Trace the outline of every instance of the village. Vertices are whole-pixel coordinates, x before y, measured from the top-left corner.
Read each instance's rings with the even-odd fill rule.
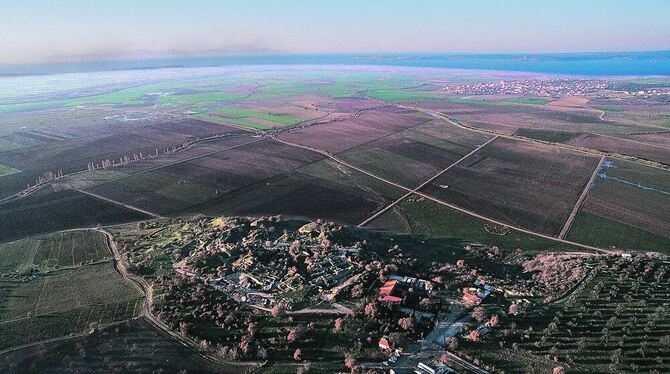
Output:
[[[415,373],[488,372],[491,368],[464,352],[489,338],[505,320],[523,314],[537,305],[559,299],[589,278],[598,256],[551,254],[530,257],[517,250],[508,250],[471,243],[439,262],[426,262],[411,255],[420,248],[402,248],[390,238],[361,236],[361,232],[329,222],[305,222],[285,221],[280,217],[257,218],[203,218],[165,222],[156,221],[138,226],[132,236],[121,239],[131,271],[145,273],[154,286],[155,300],[153,311],[161,320],[204,349],[212,350],[227,360],[246,361],[259,359],[290,363],[309,363],[309,354],[341,354],[349,366],[371,373]],[[212,334],[209,324],[229,332],[220,337]],[[337,346],[322,345],[322,339],[342,342]],[[278,338],[288,333],[287,341]]]

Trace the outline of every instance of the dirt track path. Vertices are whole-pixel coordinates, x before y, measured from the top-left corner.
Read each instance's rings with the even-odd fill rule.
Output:
[[[470,156],[493,141],[499,137],[495,136],[476,148],[435,175],[424,182],[395,201],[378,212],[374,214],[359,224],[358,227],[363,227],[370,223],[390,209],[411,195],[417,192],[434,180]]]
[[[583,205],[590,188],[598,174],[606,157],[602,155],[589,180],[583,190],[571,212],[567,220],[557,238],[563,239],[567,235],[578,212]]]
[[[112,253],[114,258],[114,267],[121,276],[132,284],[144,297],[141,314],[147,321],[150,325],[168,335],[183,346],[207,360],[218,365],[233,367],[240,369],[246,368],[257,367],[258,363],[243,363],[237,364],[223,361],[216,357],[199,349],[191,342],[185,339],[154,316],[151,312],[153,304],[153,289],[145,279],[134,275],[127,270],[116,245],[110,232],[104,229],[96,229],[93,231],[98,231],[106,236],[108,247]]]
[[[376,175],[358,167],[348,163],[333,155],[325,151],[311,147],[278,139],[274,137],[269,138],[279,142],[296,147],[312,151],[323,155],[345,166],[388,184],[403,190],[411,194],[415,194],[440,205],[445,206],[463,213],[497,225],[509,227],[512,230],[552,241],[577,247],[593,251],[609,254],[619,254],[619,251],[615,251],[570,241],[508,224],[497,220],[468,210],[426,194],[412,189]]]
[[[126,208],[132,210],[146,214],[155,218],[161,218],[161,216],[155,213],[151,212],[117,201],[101,196],[94,193],[83,190],[75,190],[78,192],[88,195],[92,197],[112,203]]]

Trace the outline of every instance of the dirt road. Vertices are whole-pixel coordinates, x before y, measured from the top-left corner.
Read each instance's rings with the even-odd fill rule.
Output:
[[[562,239],[566,236],[569,231],[576,216],[579,210],[582,206],[591,187],[597,175],[600,170],[605,159],[605,155],[602,155],[589,180],[583,190],[575,205],[572,210],[566,222],[558,236],[558,238]]]
[[[348,163],[333,155],[325,151],[295,143],[271,137],[271,139],[285,144],[319,153],[349,168],[393,186],[406,191],[409,195],[413,194],[447,207],[494,224],[507,227],[518,232],[560,243],[565,244],[584,249],[609,254],[619,254],[619,251],[615,251],[570,241],[508,224],[482,215],[468,210],[426,194],[412,189],[376,175],[358,167]]]

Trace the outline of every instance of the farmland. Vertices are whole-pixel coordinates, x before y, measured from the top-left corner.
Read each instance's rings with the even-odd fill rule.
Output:
[[[527,142],[499,138],[466,159],[458,165],[432,182],[424,191],[433,196],[489,217],[547,234],[558,234],[576,202],[579,195],[586,185],[599,160],[595,157],[558,148],[539,145]]]
[[[254,143],[174,165],[165,167],[155,171],[140,174],[98,185],[90,189],[93,192],[153,211],[166,214],[186,210],[193,206],[215,198],[220,194],[260,182],[281,173],[286,173],[306,164],[320,160],[322,157],[315,153],[268,140],[258,143]]]
[[[194,211],[203,211],[209,214],[223,213],[227,215],[246,215],[283,214],[294,217],[316,217],[356,224],[402,195],[402,190],[388,185],[361,173],[341,166],[329,160],[323,160],[303,167],[285,175],[279,175],[241,189],[227,193],[194,209]]]
[[[389,107],[365,111],[355,118],[330,123],[324,126],[311,126],[303,128],[298,128],[294,131],[281,134],[280,139],[323,150],[332,153],[338,153],[412,127],[428,122],[429,118],[413,111]],[[334,143],[333,138],[342,140]]]
[[[667,298],[667,277],[661,257],[670,247],[670,167],[665,96],[608,90],[609,78],[591,79],[517,73],[374,67],[258,67],[104,73],[47,79],[40,90],[15,83],[0,93],[0,309],[0,351],[30,345],[17,351],[0,353],[0,371],[159,371],[166,368],[199,372],[238,372],[267,361],[258,371],[268,373],[334,373],[357,361],[367,368],[393,367],[394,350],[379,349],[380,336],[393,335],[393,345],[407,348],[398,360],[413,368],[419,358],[434,362],[444,353],[446,330],[457,346],[447,348],[470,363],[490,371],[549,372],[555,365],[582,372],[668,370],[664,344],[669,331],[662,297]],[[392,295],[380,295],[390,279],[417,283]],[[511,303],[523,311],[507,313]]]
[[[607,162],[595,182],[594,186],[591,190],[582,209],[583,215],[598,216],[591,225],[594,230],[589,233],[585,229],[577,227],[573,229],[572,237],[581,239],[585,234],[592,242],[620,247],[635,245],[651,250],[666,252],[670,238],[670,229],[667,218],[670,213],[670,196],[668,192],[670,188],[670,176],[664,173],[659,173],[652,168],[644,167],[628,162],[616,160]],[[629,239],[620,242],[614,239],[624,232],[637,232],[633,236],[626,235]],[[617,226],[629,226],[627,230],[622,232]],[[640,240],[631,240],[637,236]]]
[[[4,204],[0,214],[0,242],[10,241],[28,236],[66,229],[96,226],[100,224],[109,224],[147,219],[147,215],[124,207],[94,198],[76,191],[67,190],[45,195],[32,195],[23,199]]]
[[[572,228],[566,237],[570,240],[606,248],[611,247],[623,249],[634,248],[640,250],[656,251],[667,254],[670,247],[670,238],[656,234],[649,231],[644,228],[635,227],[629,224],[624,223],[590,212],[585,209],[578,213]]]
[[[571,247],[544,239],[531,236],[475,218],[436,203],[417,196],[410,196],[394,208],[370,223],[367,227],[371,229],[386,230],[391,230],[408,234],[459,240],[464,243],[471,241],[477,243],[485,243],[506,248],[521,248],[526,251],[537,251],[570,250]]]
[[[144,320],[133,320],[97,331],[84,337],[74,338],[63,342],[45,343],[0,355],[0,371],[7,373],[21,373],[48,370],[58,371],[103,372],[126,371],[150,372],[160,370],[168,366],[175,371],[186,370],[190,373],[226,373],[235,371],[226,371],[220,365],[215,366],[181,345],[171,340]]]
[[[670,331],[670,318],[666,304],[668,295],[667,282],[667,265],[656,263],[609,264],[604,269],[594,270],[595,276],[591,277],[586,285],[562,301],[530,311],[524,315],[507,317],[495,338],[483,343],[468,344],[466,350],[470,354],[492,363],[497,369],[507,372],[548,370],[555,365],[554,358],[570,371],[605,372],[666,372],[670,366],[668,338]],[[499,339],[500,345],[493,343]]]
[[[129,284],[116,272],[111,261],[102,261],[110,256],[101,252],[103,247],[101,234],[88,231],[74,233],[62,233],[35,239],[29,239],[4,245],[0,249],[4,272],[0,279],[0,332],[3,338],[0,350],[33,342],[83,333],[98,326],[129,319],[138,314],[141,303],[139,292]],[[26,250],[23,257],[16,261],[16,253],[21,246]]]
[[[107,248],[106,239],[103,235],[97,232],[85,231],[67,231],[38,237],[16,241],[10,243],[0,244],[0,274],[21,274],[35,268],[43,271],[69,267],[74,267],[89,263],[111,259],[111,254]]]
[[[397,181],[402,185],[413,188],[420,184],[488,140],[489,136],[461,129],[438,120],[434,120],[429,122],[379,139],[338,154],[340,158],[355,165],[385,178]]]
[[[0,178],[6,176],[11,175],[16,173],[20,173],[20,170],[14,168],[9,166],[0,164]]]
[[[650,142],[641,142],[634,137],[622,134],[613,136],[598,134],[558,131],[553,131],[529,129],[521,129],[516,132],[517,135],[543,140],[559,142],[579,147],[585,148],[596,149],[605,152],[611,152],[635,157],[647,160],[656,161],[661,163],[670,164],[670,150],[661,144]]]
[[[0,162],[24,172],[4,176],[0,191],[3,197],[7,196],[35,183],[37,179],[51,173],[69,173],[87,170],[90,163],[99,167],[105,162],[120,163],[139,158],[165,153],[188,142],[209,136],[225,134],[235,135],[243,131],[231,127],[193,120],[176,123],[154,123],[129,132],[95,135],[91,137],[70,139],[51,139],[46,143],[38,147],[21,148],[0,153]],[[33,133],[25,132],[26,136],[38,136]]]

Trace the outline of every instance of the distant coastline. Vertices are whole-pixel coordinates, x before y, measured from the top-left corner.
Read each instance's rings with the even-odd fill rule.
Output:
[[[670,75],[670,50],[663,51],[633,52],[600,52],[537,54],[494,54],[416,53],[334,54],[268,54],[256,55],[188,57],[72,62],[48,64],[0,65],[0,77],[14,76],[125,70],[191,67],[243,66],[262,65],[369,65],[399,67],[414,67],[512,71],[553,74],[593,76],[659,76]]]

